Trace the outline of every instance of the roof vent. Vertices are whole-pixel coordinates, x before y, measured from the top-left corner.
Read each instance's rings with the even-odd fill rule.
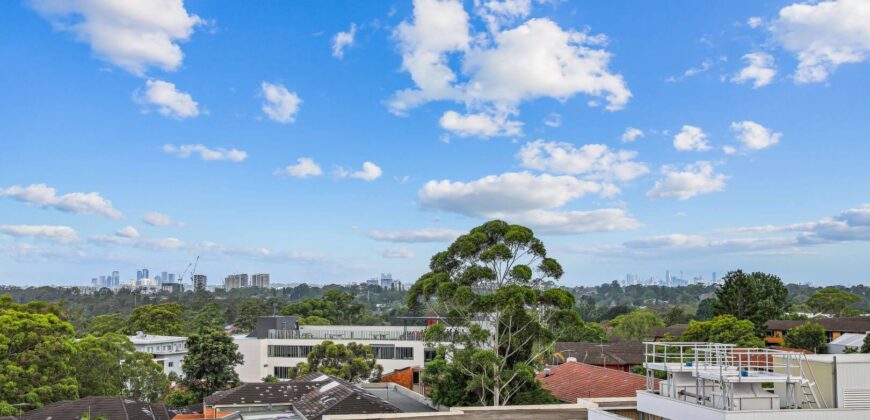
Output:
[[[146,336],[145,335],[142,331],[137,331],[136,333],[136,337],[138,338],[142,338]]]
[[[577,362],[577,358],[575,357],[568,357],[566,360],[566,362],[572,363],[576,363]]]
[[[550,368],[545,368],[544,371],[544,376],[547,377],[551,376],[552,373]]]

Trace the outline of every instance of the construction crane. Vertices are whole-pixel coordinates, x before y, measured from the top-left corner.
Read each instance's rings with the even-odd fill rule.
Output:
[[[193,269],[191,273],[191,280],[193,279],[196,273],[196,270],[200,256],[197,256],[195,261],[193,265]]]
[[[179,278],[179,283],[183,284],[184,282],[184,277],[187,272],[191,267],[194,264],[190,263],[188,265],[182,273]]]

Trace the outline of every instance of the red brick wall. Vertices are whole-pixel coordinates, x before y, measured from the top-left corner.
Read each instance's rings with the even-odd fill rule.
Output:
[[[402,370],[383,375],[382,375],[379,382],[388,382],[395,383],[408,389],[413,390],[413,369],[407,368]]]

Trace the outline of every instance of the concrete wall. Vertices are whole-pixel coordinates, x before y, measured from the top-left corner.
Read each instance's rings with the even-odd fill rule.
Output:
[[[242,382],[259,382],[264,377],[270,374],[274,374],[274,367],[295,367],[298,363],[307,361],[307,358],[275,357],[268,357],[268,345],[308,345],[312,346],[320,344],[326,340],[320,339],[268,339],[236,338],[235,342],[239,347],[239,351],[244,357],[243,364],[235,368]],[[383,366],[385,374],[403,368],[417,366],[424,367],[424,352],[425,344],[421,341],[382,341],[333,339],[329,341],[339,344],[347,344],[351,342],[356,342],[362,344],[368,344],[393,345],[397,347],[413,347],[413,359],[402,360],[392,359],[379,359],[378,363]]]

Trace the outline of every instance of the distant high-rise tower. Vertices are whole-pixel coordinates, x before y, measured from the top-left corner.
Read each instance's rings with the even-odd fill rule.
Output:
[[[168,280],[166,280],[170,283],[175,283],[176,277],[177,276],[173,273],[169,273],[168,276]]]
[[[266,273],[259,273],[251,275],[251,286],[261,288],[270,288],[270,274]]]
[[[165,271],[164,270],[161,274],[158,284],[158,286],[162,285],[162,283],[170,283],[170,281],[168,279],[168,273]]]
[[[147,279],[151,279],[149,269],[145,268],[143,268],[142,271],[142,278]]]
[[[120,285],[120,280],[119,271],[113,271],[112,274],[112,287],[117,289]]]
[[[248,287],[248,274],[233,274],[225,277],[224,286],[227,291],[237,288]]]
[[[205,275],[200,274],[192,275],[192,284],[195,291],[202,291],[206,290],[207,284],[207,279]]]

